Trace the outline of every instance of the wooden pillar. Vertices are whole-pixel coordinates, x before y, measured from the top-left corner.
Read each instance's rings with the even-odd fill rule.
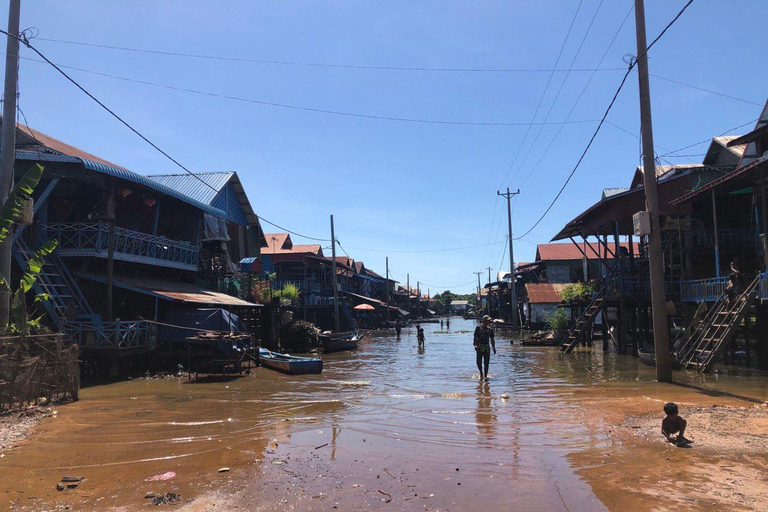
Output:
[[[155,210],[155,215],[153,221],[152,233],[153,235],[157,235],[157,231],[159,222],[160,211],[161,207],[161,203],[159,199],[157,201],[156,199]]]
[[[601,325],[602,343],[602,347],[604,352],[608,352],[610,344],[609,337],[607,317],[607,308],[604,301],[602,304],[601,315],[602,321]]]
[[[757,314],[756,317],[757,322],[756,335],[756,343],[758,362],[758,367],[763,370],[768,370],[768,305],[759,303],[756,309]]]
[[[763,240],[763,255],[765,268],[768,269],[768,210],[767,212],[768,202],[766,198],[766,189],[764,172],[761,168],[761,212]]]
[[[115,223],[116,212],[115,211],[115,181],[111,180],[108,188],[107,207],[107,219],[109,223],[108,248],[107,264],[106,317],[106,321],[112,321],[114,317],[113,314],[113,290],[114,268]]]
[[[618,314],[617,331],[617,336],[619,348],[619,353],[626,354],[627,350],[626,325],[628,319],[628,315],[625,298],[621,296],[620,300]]]
[[[303,277],[304,284],[303,299],[303,320],[307,322],[307,302],[309,294],[308,286],[307,269],[307,264],[308,263],[304,262]]]
[[[713,222],[714,242],[715,260],[715,273],[716,277],[720,277],[720,256],[719,237],[719,233],[717,215],[717,204],[714,187],[711,191],[712,208]]]

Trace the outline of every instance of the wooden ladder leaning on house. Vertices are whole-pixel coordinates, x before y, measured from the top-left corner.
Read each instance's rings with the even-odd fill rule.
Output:
[[[722,294],[701,323],[697,326],[692,328],[692,332],[676,355],[677,361],[681,368],[695,368],[701,373],[709,371],[714,364],[719,353],[728,345],[758,294],[758,275],[740,296],[730,301],[727,293]]]
[[[560,346],[560,350],[565,353],[570,353],[591,332],[590,328],[594,322],[598,312],[601,310],[602,304],[607,288],[607,280],[606,283],[595,296],[589,305],[579,317],[574,326],[568,333],[563,342]]]

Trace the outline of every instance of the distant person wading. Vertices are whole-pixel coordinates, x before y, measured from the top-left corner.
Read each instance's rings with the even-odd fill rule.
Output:
[[[488,380],[488,372],[490,360],[491,347],[496,355],[494,330],[490,327],[491,318],[486,314],[482,320],[482,325],[475,328],[473,343],[476,351],[476,360],[481,380]]]

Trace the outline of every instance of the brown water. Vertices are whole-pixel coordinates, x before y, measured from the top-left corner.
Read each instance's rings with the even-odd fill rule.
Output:
[[[357,352],[323,356],[325,369],[322,375],[294,377],[259,368],[252,375],[226,382],[191,383],[184,379],[131,381],[85,389],[80,402],[62,407],[55,418],[46,419],[31,440],[0,458],[0,509],[37,510],[66,504],[73,510],[136,509],[146,507],[145,492],[177,492],[186,500],[205,497],[187,505],[190,510],[204,510],[218,500],[243,510],[360,510],[473,510],[497,506],[505,510],[606,511],[598,483],[587,480],[572,455],[590,449],[612,450],[614,443],[600,424],[600,411],[630,399],[655,411],[675,390],[653,383],[654,371],[630,357],[587,351],[564,356],[552,348],[511,346],[500,332],[488,383],[479,383],[471,340],[474,322],[452,319],[450,332],[435,324],[425,324],[426,350],[416,349],[415,328],[404,329],[401,342],[389,334],[369,334]],[[729,392],[734,400],[768,400],[768,379],[749,375],[722,375],[690,376],[689,385]],[[54,485],[66,474],[86,477],[78,488],[57,493]],[[146,477],[174,471],[173,480],[146,483]],[[698,389],[680,388],[687,397],[702,394]]]

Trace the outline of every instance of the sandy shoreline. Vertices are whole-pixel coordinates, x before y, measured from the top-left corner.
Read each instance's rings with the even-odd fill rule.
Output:
[[[592,449],[574,453],[570,458],[578,473],[586,479],[595,493],[610,510],[740,511],[768,510],[768,406],[753,398],[715,397],[682,387],[659,385],[658,394],[626,394],[613,400],[590,400],[589,411],[609,411],[602,420],[606,433],[606,442]],[[676,400],[681,406],[681,414],[689,421],[686,436],[694,441],[691,448],[678,448],[666,442],[660,432],[662,405],[666,400]]]
[[[56,415],[57,411],[49,407],[41,407],[35,406],[21,411],[15,411],[0,415],[0,457],[4,457],[6,453],[16,448],[22,443],[26,441],[29,436],[33,434],[35,428],[47,417]]]

